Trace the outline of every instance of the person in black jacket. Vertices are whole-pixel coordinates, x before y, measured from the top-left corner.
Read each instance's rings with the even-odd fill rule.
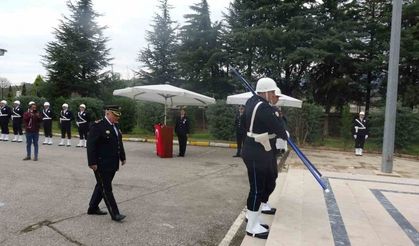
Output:
[[[245,109],[243,105],[240,105],[238,109],[238,113],[235,118],[236,141],[237,145],[237,150],[236,155],[232,156],[235,157],[240,157],[241,155],[241,150],[244,139],[246,135],[245,122],[245,118],[244,111]]]
[[[0,100],[0,122],[1,132],[0,141],[8,141],[9,139],[9,130],[8,126],[11,115],[11,111],[9,107],[7,106],[7,102],[6,100],[2,100],[1,102]]]
[[[355,155],[360,156],[362,156],[365,141],[368,137],[368,135],[369,129],[367,120],[365,118],[365,114],[362,110],[359,114],[359,118],[354,119],[352,131],[353,136],[355,140]]]
[[[87,213],[90,215],[104,215],[107,213],[99,209],[99,203],[103,199],[111,216],[112,220],[120,222],[126,217],[120,213],[112,191],[112,181],[116,172],[119,168],[119,164],[124,165],[126,161],[125,153],[122,138],[122,133],[118,126],[118,122],[121,115],[120,107],[116,105],[110,105],[105,107],[106,112],[104,118],[92,124],[87,141],[87,148],[88,166],[93,170],[97,182],[92,195]]]
[[[45,139],[44,140],[43,145],[51,145],[53,144],[52,139],[52,120],[53,114],[50,108],[50,104],[49,102],[45,102],[43,106],[42,115],[42,120],[43,124],[44,132]]]
[[[175,132],[177,134],[179,145],[179,152],[178,156],[180,157],[184,157],[186,149],[187,141],[190,128],[189,120],[186,115],[186,111],[182,108],[180,111],[180,116],[176,119]]]
[[[261,224],[259,218],[262,199],[267,191],[267,184],[274,182],[272,173],[272,163],[274,158],[274,154],[271,145],[270,139],[278,137],[286,140],[288,137],[282,121],[279,120],[274,109],[269,104],[273,102],[275,95],[275,90],[278,88],[275,81],[269,78],[262,78],[258,80],[256,88],[257,95],[252,96],[246,103],[245,108],[247,135],[244,142],[242,152],[242,157],[247,169],[250,189],[247,200],[247,214],[248,222],[246,228],[246,234],[250,236],[265,239],[268,237],[269,231],[266,226]]]
[[[76,123],[78,127],[79,137],[80,138],[79,142],[76,147],[86,147],[87,143],[87,137],[89,129],[90,121],[90,115],[86,110],[86,106],[85,104],[81,104],[79,107],[80,111],[77,114]]]
[[[12,114],[11,114],[13,129],[14,137],[12,141],[13,142],[22,142],[23,140],[23,129],[22,131],[23,115],[24,111],[23,110],[20,106],[21,102],[17,100],[15,101],[14,102],[14,107],[12,110]]]
[[[60,112],[60,116],[59,121],[60,119],[61,133],[61,141],[59,144],[59,146],[64,146],[64,141],[67,134],[67,142],[66,146],[69,147],[71,146],[71,122],[74,118],[72,112],[68,109],[68,105],[69,104],[65,103],[62,105],[62,109]]]

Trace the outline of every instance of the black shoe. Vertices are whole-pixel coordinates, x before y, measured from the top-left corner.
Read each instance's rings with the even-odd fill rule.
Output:
[[[105,215],[108,213],[99,209],[100,208],[95,209],[91,209],[89,208],[87,212],[87,214],[92,215]]]
[[[271,208],[271,210],[262,210],[261,213],[265,214],[274,215],[276,212],[276,208]]]
[[[31,158],[27,156],[28,157],[23,158],[24,161],[28,160],[32,159]]]
[[[269,231],[262,233],[253,234],[246,231],[246,234],[249,236],[262,239],[267,239],[268,235],[269,235]]]
[[[34,161],[38,161],[38,158],[36,157],[32,160]]]
[[[127,216],[120,214],[115,215],[112,219],[113,220],[119,222],[120,222]]]

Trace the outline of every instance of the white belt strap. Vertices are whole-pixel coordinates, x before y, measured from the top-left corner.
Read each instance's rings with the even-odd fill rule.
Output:
[[[268,132],[263,133],[261,134],[257,134],[253,133],[253,125],[257,109],[262,103],[263,102],[258,102],[255,107],[252,113],[251,122],[249,130],[249,132],[247,132],[247,136],[250,137],[254,138],[255,142],[257,142],[261,144],[264,147],[265,151],[270,151],[271,149],[271,145],[270,145]]]
[[[255,107],[252,113],[251,122],[249,130],[250,133],[253,133],[253,125],[256,113],[256,112],[258,108],[262,103],[263,102],[258,102]]]
[[[88,122],[83,118],[81,116],[80,111],[78,114],[78,117],[81,121],[76,122],[79,124],[83,124]]]
[[[44,114],[43,120],[51,120],[51,116],[50,118],[46,113],[44,109],[43,112],[43,116]]]

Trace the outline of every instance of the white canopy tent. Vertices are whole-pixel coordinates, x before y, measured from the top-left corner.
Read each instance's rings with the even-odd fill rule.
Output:
[[[291,107],[301,108],[302,106],[302,101],[298,99],[282,94],[279,99],[278,104],[277,102],[276,106]],[[249,98],[253,95],[250,91],[245,93],[237,94],[228,96],[226,102],[227,104],[244,105]]]
[[[135,100],[145,101],[152,102],[160,103],[165,105],[164,110],[164,124],[166,124],[166,117],[167,107],[173,108],[179,106],[199,106],[203,107],[215,103],[215,99],[198,93],[177,87],[171,85],[165,84],[160,84],[156,85],[149,85],[141,86],[129,87],[122,89],[114,90],[113,95],[118,96],[122,96],[131,98]]]

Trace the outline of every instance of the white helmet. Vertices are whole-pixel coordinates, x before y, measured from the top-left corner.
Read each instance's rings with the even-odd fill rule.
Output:
[[[2,100],[0,103],[5,104],[6,106],[7,102],[6,100]]]
[[[15,100],[17,101],[14,101],[14,104],[20,105],[21,104],[19,100]]]
[[[50,106],[50,103],[48,102],[44,102],[44,106]]]
[[[262,78],[257,81],[256,90],[256,92],[263,92],[274,91],[278,88],[276,83],[273,79],[266,77],[264,78]]]
[[[68,108],[68,105],[69,104],[65,103],[61,106],[64,107]]]
[[[362,111],[358,114],[361,115],[365,115],[365,112]]]
[[[281,90],[278,88],[276,88],[275,91],[275,96],[276,96],[280,97],[281,95]]]
[[[78,107],[86,108],[86,105],[84,104],[80,104],[80,106]]]
[[[34,101],[30,101],[28,104],[28,106],[34,105],[36,103]]]

